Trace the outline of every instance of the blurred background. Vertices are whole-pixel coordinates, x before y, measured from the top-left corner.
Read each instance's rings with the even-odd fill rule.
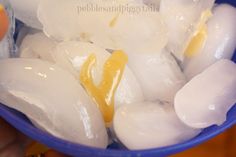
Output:
[[[234,126],[234,127],[223,133],[214,138],[207,142],[203,144],[186,151],[170,157],[236,157],[236,126]]]

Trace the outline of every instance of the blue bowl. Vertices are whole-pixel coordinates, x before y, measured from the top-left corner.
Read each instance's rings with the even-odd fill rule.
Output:
[[[227,121],[223,125],[219,126],[213,126],[206,129],[198,136],[190,140],[183,143],[178,144],[166,147],[153,149],[134,151],[130,151],[123,148],[120,145],[115,143],[109,146],[107,150],[103,149],[94,148],[72,143],[67,141],[62,140],[52,136],[40,130],[33,126],[31,122],[21,113],[17,112],[17,111],[0,104],[0,116],[2,117],[20,131],[31,138],[44,144],[54,149],[64,153],[72,156],[85,157],[149,157],[166,156],[170,155],[175,154],[188,149],[206,141],[223,132],[229,128],[236,124],[236,105],[228,112],[227,117]],[[236,6],[236,0],[219,0],[218,3],[226,2]],[[235,54],[232,60],[236,62],[236,50]]]

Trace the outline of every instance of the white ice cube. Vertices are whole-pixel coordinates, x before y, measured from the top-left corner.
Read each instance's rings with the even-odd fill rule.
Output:
[[[177,94],[175,98],[175,109],[178,116],[185,124],[194,128],[204,128],[208,127],[212,125],[220,125],[226,121],[226,115],[229,110],[236,102],[236,64],[229,60],[224,59],[217,62],[211,66],[203,72],[195,77],[180,90]]]

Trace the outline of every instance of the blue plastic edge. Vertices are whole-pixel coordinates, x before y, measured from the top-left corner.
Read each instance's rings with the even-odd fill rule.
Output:
[[[52,148],[72,156],[85,157],[144,157],[157,157],[166,156],[180,152],[186,150],[204,142],[210,139],[223,132],[229,128],[236,124],[236,106],[233,107],[228,114],[227,120],[223,125],[219,126],[213,126],[206,129],[198,136],[190,140],[183,143],[161,148],[135,151],[124,150],[102,149],[89,147],[65,141],[52,136],[34,127],[26,117],[22,114],[18,112],[3,105],[0,105],[0,116],[2,117],[11,124],[17,129],[26,135],[37,141],[38,141]],[[219,0],[218,3],[229,3],[236,6],[236,1],[232,0]],[[236,51],[233,60],[236,61]]]

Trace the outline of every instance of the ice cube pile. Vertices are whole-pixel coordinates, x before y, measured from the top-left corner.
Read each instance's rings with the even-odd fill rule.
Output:
[[[222,125],[226,120],[226,114],[236,102],[236,64],[230,60],[234,53],[236,46],[236,8],[227,4],[215,4],[214,0],[109,0],[9,0],[16,18],[25,24],[19,31],[16,42],[19,58],[0,59],[0,66],[0,85],[0,102],[25,114],[35,126],[52,135],[69,141],[93,147],[106,148],[110,141],[119,141],[129,149],[134,150],[161,147],[184,142],[198,135],[203,129],[213,125]],[[9,57],[14,47],[11,43],[14,19],[9,26],[9,32],[2,40],[0,45],[6,43],[12,48],[0,47],[2,58]],[[9,19],[12,19],[11,10],[7,8]],[[0,1],[2,5],[10,8],[5,1]],[[108,136],[107,130],[116,136]]]

